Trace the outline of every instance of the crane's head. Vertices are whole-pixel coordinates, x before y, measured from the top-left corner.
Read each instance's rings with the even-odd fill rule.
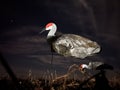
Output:
[[[57,27],[55,23],[52,22],[48,23],[45,27],[45,29],[44,27],[40,33],[42,33],[42,32],[51,30],[53,34],[55,30],[56,32]]]
[[[81,71],[85,71],[83,70],[88,69],[88,65],[84,64],[80,64],[79,70]]]
[[[45,30],[51,30],[55,24],[51,22],[49,23],[45,26]]]

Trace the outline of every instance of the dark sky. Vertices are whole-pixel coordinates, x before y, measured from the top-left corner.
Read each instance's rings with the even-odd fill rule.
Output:
[[[45,26],[48,22],[54,22],[56,23],[58,28],[58,32],[67,33],[72,33],[87,37],[98,42],[102,48],[101,52],[97,55],[92,57],[89,57],[83,60],[71,58],[65,58],[62,56],[55,54],[54,57],[53,64],[53,68],[59,73],[67,72],[66,71],[70,65],[75,63],[77,64],[84,63],[88,63],[89,59],[91,61],[102,61],[106,63],[110,64],[114,66],[115,70],[120,70],[120,60],[119,62],[120,56],[120,36],[119,31],[120,25],[120,21],[119,16],[120,18],[119,8],[120,10],[119,0],[85,0],[15,0],[9,1],[5,0],[1,3],[0,28],[0,49],[5,58],[8,62],[12,68],[14,72],[19,73],[24,72],[28,72],[29,69],[33,70],[33,72],[37,72],[38,73],[46,70],[50,68],[51,67],[50,65],[51,55],[49,47],[46,41],[46,35],[39,35],[41,28]],[[1,64],[0,67],[1,73],[5,71],[2,66]]]

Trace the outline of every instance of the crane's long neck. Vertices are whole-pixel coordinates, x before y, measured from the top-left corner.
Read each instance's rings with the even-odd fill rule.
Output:
[[[55,33],[57,29],[57,26],[55,25],[54,24],[51,30],[50,30],[47,36],[47,38],[51,38],[51,37],[55,36]]]

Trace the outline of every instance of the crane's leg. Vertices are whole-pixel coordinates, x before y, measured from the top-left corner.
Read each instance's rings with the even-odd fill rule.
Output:
[[[51,72],[53,68],[53,52],[51,52],[51,64],[50,62],[51,66]]]
[[[51,64],[50,62],[51,66],[50,69],[52,73],[53,67],[53,55],[54,51],[52,47],[52,45],[50,45],[51,53]]]

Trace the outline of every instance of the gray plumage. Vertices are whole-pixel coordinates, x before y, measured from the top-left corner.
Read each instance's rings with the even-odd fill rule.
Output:
[[[76,35],[72,34],[65,34],[61,36],[57,39],[57,40],[52,43],[52,46],[55,51],[59,54],[64,55],[66,57],[70,56],[83,59],[84,58],[88,56],[90,56],[94,55],[94,54],[99,52],[100,50],[100,46],[95,42],[81,36]]]

